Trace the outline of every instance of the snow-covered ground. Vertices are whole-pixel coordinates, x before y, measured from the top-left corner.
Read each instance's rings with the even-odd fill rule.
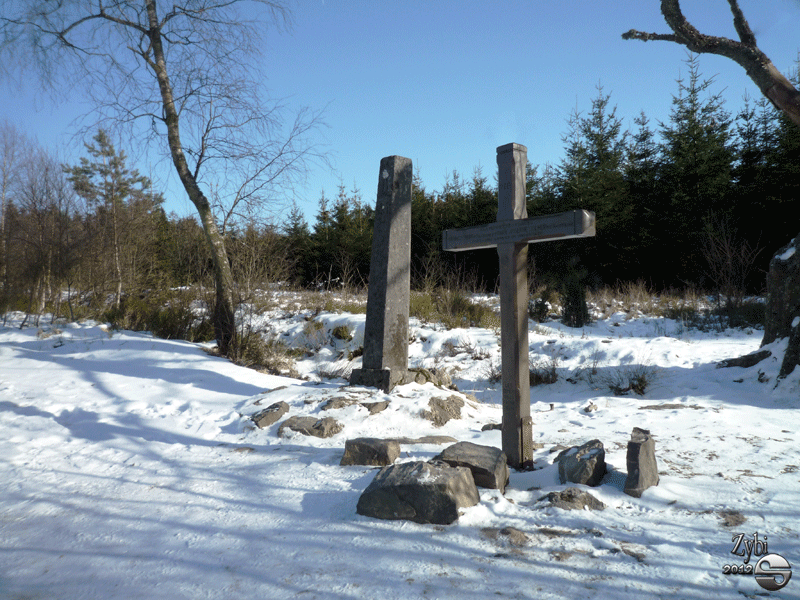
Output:
[[[469,395],[461,418],[437,428],[419,415],[432,397],[453,394],[428,384],[401,386],[388,395],[319,376],[353,367],[342,354],[362,344],[364,315],[321,313],[313,317],[322,327],[309,326],[309,312],[283,309],[255,319],[288,343],[314,351],[294,366],[307,380],[265,375],[209,355],[201,345],[157,339],[143,333],[113,332],[95,322],[19,329],[13,319],[0,332],[0,599],[217,599],[324,598],[338,599],[495,598],[693,598],[800,597],[800,574],[779,592],[766,592],[751,575],[723,575],[723,566],[744,562],[732,553],[736,534],[767,540],[768,549],[800,568],[800,372],[775,387],[779,363],[771,358],[751,368],[715,369],[715,362],[758,350],[761,331],[696,332],[670,320],[618,313],[577,331],[555,322],[530,327],[531,364],[557,369],[558,383],[531,387],[534,440],[545,446],[535,454],[537,471],[512,474],[506,493],[481,489],[481,504],[465,510],[453,526],[374,520],[355,514],[357,499],[378,472],[375,468],[338,466],[346,438],[440,435],[500,447],[500,431],[481,431],[484,424],[501,422],[500,385],[489,380],[500,364],[497,332],[479,329],[446,330],[412,320],[411,365],[452,369],[458,390]],[[551,449],[596,439],[605,443],[609,473],[601,486],[587,489],[608,506],[604,511],[563,511],[538,501],[546,493],[560,489]],[[277,424],[260,431],[248,416],[282,399],[295,415],[332,416],[345,426],[334,438],[277,437]],[[652,430],[662,481],[638,499],[623,494],[627,442],[634,426]],[[608,387],[632,370],[643,373],[650,383],[645,395],[614,396]],[[372,416],[360,405],[322,412],[322,401],[335,396],[390,402],[388,409]],[[400,461],[429,459],[442,449],[436,445],[405,445]],[[355,337],[348,342],[331,337],[332,328],[345,324]],[[508,526],[525,533],[526,541],[499,532]],[[725,525],[736,513],[747,519],[739,525]]]

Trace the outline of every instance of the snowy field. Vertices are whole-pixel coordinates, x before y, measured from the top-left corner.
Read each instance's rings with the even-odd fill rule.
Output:
[[[209,355],[201,345],[157,339],[143,333],[113,332],[94,322],[20,329],[18,314],[0,332],[0,596],[1,600],[71,599],[397,599],[442,598],[619,599],[800,598],[800,572],[781,591],[766,592],[751,575],[723,575],[723,566],[744,562],[732,553],[736,535],[767,540],[769,550],[800,566],[800,372],[775,387],[779,363],[773,357],[751,368],[716,369],[716,362],[758,350],[762,331],[745,329],[703,334],[666,319],[616,314],[577,331],[556,323],[530,324],[531,363],[557,369],[558,382],[531,388],[537,471],[513,474],[505,494],[481,489],[481,501],[448,527],[376,520],[356,515],[356,502],[377,472],[375,468],[338,466],[346,439],[363,436],[382,437],[440,435],[500,447],[500,431],[481,428],[501,421],[500,384],[489,382],[500,361],[496,331],[478,329],[445,329],[412,321],[411,366],[451,368],[459,390],[468,395],[462,417],[437,428],[419,415],[432,397],[454,394],[427,384],[401,386],[388,395],[319,376],[349,368],[341,354],[362,344],[364,315],[322,313],[314,316],[321,328],[308,327],[309,311],[283,309],[260,317],[260,323],[287,342],[314,352],[295,363],[304,380],[266,375]],[[560,489],[552,447],[577,445],[596,438],[605,444],[609,473],[599,487],[585,488],[608,506],[604,511],[563,511],[538,500],[548,492]],[[333,438],[277,437],[278,424],[260,431],[248,416],[278,400],[289,403],[292,415],[332,416],[345,426]],[[635,425],[654,434],[661,481],[638,499],[623,494],[627,442]],[[359,405],[323,412],[320,405],[333,396],[389,402],[388,409],[372,416]],[[613,395],[608,387],[632,371],[644,372],[650,383],[644,395]],[[401,461],[432,458],[442,446],[404,445]],[[345,324],[355,336],[350,342],[331,337],[332,328]],[[520,530],[525,536],[502,534],[504,527]]]

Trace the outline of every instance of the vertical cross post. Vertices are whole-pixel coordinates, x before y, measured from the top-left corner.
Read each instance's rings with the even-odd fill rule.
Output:
[[[497,244],[500,269],[501,344],[503,421],[502,426],[502,446],[510,466],[519,468],[532,464],[533,457],[532,438],[532,421],[530,415],[530,383],[528,365],[528,318],[527,241]],[[497,157],[499,180],[497,222],[527,219],[526,198],[526,181],[527,147],[512,143],[497,148]]]

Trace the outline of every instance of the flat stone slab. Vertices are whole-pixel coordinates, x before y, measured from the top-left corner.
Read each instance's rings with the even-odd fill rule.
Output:
[[[432,436],[425,436],[418,438],[401,437],[395,438],[388,438],[396,441],[401,444],[433,444],[440,445],[458,442],[458,440],[450,436],[430,435]]]
[[[595,510],[603,510],[606,505],[587,492],[578,488],[571,487],[562,491],[552,492],[540,498],[539,501],[546,500],[553,506],[566,510],[582,510],[586,509]]]
[[[447,448],[434,458],[433,461],[442,461],[452,466],[466,467],[470,469],[477,486],[490,489],[499,489],[503,494],[509,479],[509,471],[506,455],[498,448],[466,442],[459,442]]]
[[[460,509],[475,505],[479,502],[479,494],[470,470],[463,467],[451,467],[418,461],[388,466],[381,469],[359,499],[357,506],[357,513],[369,517],[392,520],[410,520],[418,523],[449,524],[458,519]]]
[[[716,364],[716,368],[724,368],[737,367],[748,368],[753,366],[772,355],[771,351],[765,349],[740,357],[723,360]]]
[[[691,405],[676,403],[664,403],[666,404],[652,405],[642,406],[638,407],[638,410],[672,410],[690,408],[696,410],[702,410],[704,407],[697,405]]]
[[[344,426],[331,417],[326,417],[322,419],[317,419],[316,417],[292,416],[282,423],[278,430],[278,437],[286,437],[286,428],[304,435],[322,438],[329,438],[343,430]]]
[[[502,540],[514,547],[522,547],[526,545],[530,542],[530,537],[524,532],[513,527],[505,527],[503,528],[481,528],[481,534],[485,537],[498,541]]]
[[[266,408],[254,414],[250,417],[257,427],[262,429],[270,426],[282,418],[289,410],[289,405],[285,402],[281,401],[273,404]]]
[[[400,455],[400,444],[394,440],[390,440],[374,438],[356,438],[346,441],[344,453],[340,463],[341,466],[355,465],[378,466],[387,466],[393,464]]]
[[[333,397],[328,400],[320,406],[320,410],[324,411],[340,409],[348,407],[358,403],[358,400],[354,398],[344,397]]]

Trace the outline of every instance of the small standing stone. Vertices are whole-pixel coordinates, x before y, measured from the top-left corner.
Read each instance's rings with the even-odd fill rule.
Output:
[[[659,482],[657,463],[654,450],[654,442],[649,430],[634,427],[627,448],[627,468],[628,472],[623,491],[628,495],[639,498],[646,489],[652,486],[657,486]]]

